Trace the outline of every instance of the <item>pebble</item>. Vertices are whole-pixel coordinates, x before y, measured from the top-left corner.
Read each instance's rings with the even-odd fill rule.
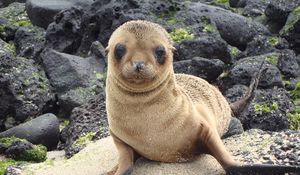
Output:
[[[243,157],[239,159],[248,163],[256,163],[261,162],[265,164],[293,165],[300,166],[300,131],[296,131],[288,130],[280,132],[269,132],[258,130],[245,131],[248,132],[247,136],[244,138],[250,143],[245,143],[245,145],[249,146],[249,149],[254,149],[253,151],[251,150],[247,151],[248,148],[242,151],[233,151],[233,154],[239,157]]]

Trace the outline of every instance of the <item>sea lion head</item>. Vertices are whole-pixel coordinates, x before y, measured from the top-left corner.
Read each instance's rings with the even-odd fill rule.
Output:
[[[108,74],[109,78],[113,78],[119,86],[129,91],[140,92],[150,91],[158,86],[172,73],[173,69],[172,65],[173,59],[173,42],[166,30],[159,25],[151,22],[139,20],[133,20],[125,23],[115,30],[110,38],[107,49],[108,55]]]

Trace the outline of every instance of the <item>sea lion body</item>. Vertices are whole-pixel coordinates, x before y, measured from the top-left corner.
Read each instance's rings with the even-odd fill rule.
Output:
[[[199,149],[198,136],[201,129],[201,123],[206,122],[222,136],[227,129],[231,115],[229,105],[217,89],[202,79],[194,76],[177,74],[175,80],[167,83],[164,87],[160,87],[160,92],[153,92],[148,94],[147,100],[145,100],[145,94],[138,96],[132,96],[126,93],[122,94],[123,98],[120,98],[120,94],[108,94],[107,98],[113,100],[108,102],[109,123],[110,129],[114,135],[121,139],[136,150],[142,156],[152,160],[167,162],[178,162],[187,161],[193,158],[200,153]],[[110,107],[110,103],[114,103],[118,108]],[[108,87],[110,86],[108,81]],[[154,96],[151,98],[148,96]],[[222,102],[217,102],[219,100]]]
[[[229,104],[218,90],[203,79],[190,75],[174,74],[173,67],[173,50],[172,41],[166,31],[160,26],[151,22],[141,21],[131,21],[124,24],[115,31],[111,37],[107,48],[108,52],[108,69],[106,87],[106,101],[109,127],[119,153],[119,163],[111,174],[122,174],[133,165],[135,154],[140,155],[151,160],[166,162],[181,162],[191,160],[197,155],[204,152],[211,154],[220,162],[223,167],[227,167],[236,164],[231,156],[226,150],[220,138],[227,130],[231,116],[231,112]]]

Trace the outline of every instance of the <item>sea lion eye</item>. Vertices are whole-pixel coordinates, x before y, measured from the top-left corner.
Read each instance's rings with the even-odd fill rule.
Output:
[[[126,51],[126,46],[123,44],[119,43],[115,46],[115,50],[114,53],[115,57],[117,60],[121,60],[124,55],[125,55]]]
[[[155,56],[157,60],[158,63],[160,64],[164,64],[165,60],[165,54],[166,56],[165,48],[162,46],[157,46],[159,47],[155,48],[155,52],[154,50],[155,54]]]

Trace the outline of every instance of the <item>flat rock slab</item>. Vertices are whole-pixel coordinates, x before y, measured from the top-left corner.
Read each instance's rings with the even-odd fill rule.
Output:
[[[63,159],[55,161],[51,163],[49,160],[43,163],[29,165],[22,171],[22,175],[59,175],[57,174],[66,175],[99,175],[103,174],[112,168],[116,165],[118,156],[117,151],[114,145],[111,137],[107,137],[89,145],[83,150],[69,159]],[[221,174],[225,174],[221,167],[216,160],[212,157],[208,155],[203,155],[198,157],[195,161],[187,163],[175,163],[169,164],[157,162],[150,161],[143,159],[138,160],[133,172],[132,175],[156,175],[165,174],[180,175],[184,174],[193,175],[207,175],[212,174],[216,175]]]
[[[300,166],[300,161],[290,159],[286,156],[276,157],[276,154],[284,155],[293,154],[293,156],[300,157],[300,131],[294,131],[288,130],[280,132],[270,132],[253,129],[240,134],[232,136],[223,140],[227,148],[235,157],[235,159],[243,163],[253,163],[258,164],[263,163],[285,165],[287,160],[290,165]],[[22,169],[22,175],[102,175],[111,169],[116,165],[118,156],[117,151],[114,145],[111,136],[89,144],[88,143],[87,147],[69,159],[62,157],[53,161],[55,157],[49,155],[48,160],[43,163],[27,165]],[[186,163],[163,163],[151,161],[143,159],[138,160],[134,167],[133,175],[187,175],[224,175],[225,173],[217,161],[211,155],[201,155],[194,161]]]

